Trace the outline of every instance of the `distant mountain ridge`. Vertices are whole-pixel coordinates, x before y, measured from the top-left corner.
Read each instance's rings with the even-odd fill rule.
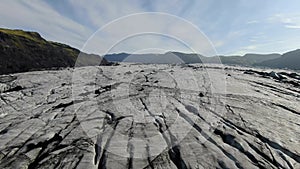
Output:
[[[160,54],[151,54],[153,53],[145,54],[130,54],[126,53],[110,54],[104,55],[104,58],[110,61],[115,62],[130,62],[149,63],[158,63],[162,64],[175,63],[202,63],[202,60],[203,56],[195,54],[189,54],[177,52],[166,52],[168,53]]]
[[[76,66],[83,66],[99,64],[107,65],[108,63],[106,60],[97,55],[89,54],[84,53],[77,49],[64,44],[48,41],[42,38],[39,33],[20,30],[15,30],[0,28],[0,56],[1,60],[0,65],[0,74],[6,74],[11,73],[24,72],[34,70],[38,70],[58,68],[65,67],[73,67],[76,63]]]
[[[279,58],[282,55],[274,53],[272,54],[246,54],[242,57],[244,58],[251,64],[261,63],[262,62],[268,60]]]
[[[299,70],[300,68],[300,49],[296,49],[298,50],[291,51],[284,54],[280,57],[275,59],[267,60],[260,63],[256,64],[258,66],[262,66],[274,68],[286,68]]]
[[[152,63],[220,63],[234,65],[252,66],[258,63],[269,60],[274,59],[281,57],[281,55],[279,54],[247,54],[243,56],[222,56],[206,57],[202,55],[190,53],[189,54],[185,53],[177,52],[166,52],[168,53],[160,54],[132,54],[124,53],[110,54],[104,55],[104,59],[105,57],[108,61],[117,62],[129,62]]]
[[[240,56],[220,56],[206,57],[202,55],[198,54],[189,53],[173,52],[169,52],[162,54],[133,54],[125,53],[109,54],[102,56],[109,61],[116,62],[128,62],[151,63],[170,63],[168,64],[177,63],[188,63],[186,64],[195,63],[219,63],[231,65],[252,66],[262,67],[277,68],[281,68],[281,69],[285,68],[289,69],[300,70],[300,49],[292,51],[282,54],[273,53],[271,54],[255,54],[251,53]]]

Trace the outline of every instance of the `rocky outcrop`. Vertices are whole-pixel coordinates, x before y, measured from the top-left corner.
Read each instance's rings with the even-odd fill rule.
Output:
[[[155,168],[250,168],[278,168],[295,169],[300,168],[300,150],[299,146],[300,134],[300,109],[299,105],[300,89],[298,85],[300,81],[296,72],[278,71],[262,73],[261,69],[249,69],[234,67],[223,67],[219,65],[156,65],[122,64],[118,66],[108,66],[81,67],[73,70],[45,71],[39,71],[0,76],[0,168]],[[280,75],[284,79],[276,79]]]
[[[107,65],[108,63],[106,60],[97,55],[87,54],[69,46],[61,43],[47,41],[41,37],[38,33],[34,32],[28,32],[20,30],[13,30],[0,28],[0,60],[1,58],[0,67],[0,74],[4,74],[37,70],[53,69],[69,67],[79,66],[96,65]]]

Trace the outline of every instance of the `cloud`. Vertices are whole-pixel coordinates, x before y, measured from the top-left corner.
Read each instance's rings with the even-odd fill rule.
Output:
[[[285,25],[286,28],[295,29],[300,29],[300,25]]]
[[[259,32],[249,38],[249,41],[252,42],[258,42],[265,41],[267,39],[266,34],[262,32]]]
[[[213,41],[214,46],[217,48],[222,46],[226,43],[225,42],[221,40],[216,40],[218,41]]]
[[[100,28],[109,22],[110,22],[120,17],[134,13],[143,12],[145,9],[140,5],[139,1],[135,0],[133,0],[129,3],[126,1],[121,0],[117,0],[113,2],[104,0],[97,1],[89,0],[91,1],[73,0],[68,0],[68,4],[71,5],[74,10],[76,10],[77,15],[84,20],[84,19],[88,21],[96,30]],[[77,21],[80,22],[82,21]]]
[[[130,3],[123,1],[118,1],[117,5],[108,1],[92,1],[70,0],[62,2],[58,4],[42,1],[34,0],[30,2],[26,1],[16,1],[4,0],[0,8],[0,16],[6,19],[0,21],[1,27],[16,28],[21,28],[27,30],[33,30],[41,33],[44,38],[49,40],[62,42],[68,44],[77,48],[85,50],[85,52],[103,54],[112,44],[120,40],[119,38],[129,33],[133,34],[142,30],[145,32],[150,31],[166,34],[176,34],[188,41],[191,48],[197,48],[201,44],[204,52],[204,48],[210,48],[204,37],[199,38],[195,38],[195,32],[187,32],[187,30],[183,29],[183,25],[172,23],[174,27],[167,26],[168,21],[163,19],[149,20],[146,23],[147,18],[140,18],[119,24],[119,27],[111,27],[103,32],[97,34],[99,37],[95,44],[83,49],[82,47],[87,41],[98,29],[119,18],[128,15],[149,10],[149,4],[143,5],[139,0],[134,0]],[[156,44],[157,47],[163,47],[167,50],[181,50],[184,48],[169,42],[164,38],[152,37],[152,41],[148,35],[143,38],[136,38],[135,43],[131,42],[121,46],[120,50],[127,50],[134,52],[134,50],[143,46],[146,48],[152,44]],[[155,3],[150,3],[153,11],[166,11],[170,9],[167,4],[163,5],[160,1]],[[56,5],[67,5],[69,10],[65,11]],[[71,16],[70,12],[75,16]]]
[[[295,13],[293,14],[276,14],[273,16],[269,18],[269,22],[274,23],[280,23],[286,28],[296,29],[300,29],[300,13]]]
[[[118,18],[126,16],[130,14],[141,13],[149,11],[154,12],[163,12],[172,13],[176,15],[182,15],[190,12],[183,10],[183,7],[191,8],[196,1],[184,2],[178,0],[176,1],[170,1],[170,3],[163,3],[160,1],[154,1],[142,2],[138,0],[134,0],[130,3],[123,1],[117,1],[115,4],[110,1],[93,1],[88,3],[80,0],[69,0],[69,4],[80,14],[79,18],[86,18],[91,24],[95,31],[109,23],[112,24],[111,22],[119,22]],[[200,42],[202,45],[201,49],[206,49],[211,48],[211,46],[202,39],[197,39],[189,29],[185,29],[183,25],[173,23],[166,25],[170,21],[158,18],[155,20],[147,20],[147,18],[136,18],[136,20],[125,21],[127,23],[119,23],[118,27],[109,26],[110,28],[105,29],[106,33],[101,30],[101,33],[97,32],[93,38],[98,38],[93,40],[95,44],[89,43],[89,47],[85,46],[84,50],[103,54],[107,52],[104,50],[113,45],[112,42],[116,42],[121,37],[129,33],[133,34],[142,30],[145,32],[162,32],[165,34],[171,34],[184,35],[185,41],[189,41],[190,48],[199,48]],[[149,40],[148,36],[145,41],[140,38],[136,38],[136,45],[147,47]],[[155,39],[157,46],[166,47],[168,42],[164,37],[159,40]],[[127,48],[123,45],[123,50],[130,51],[134,51],[135,48],[133,43],[129,44],[127,41]],[[183,49],[177,46],[173,46],[173,50],[181,50]],[[202,50],[198,52],[207,52]],[[216,44],[221,46],[221,43]],[[204,2],[200,5],[203,6]]]
[[[285,52],[291,50],[291,48],[292,46],[292,49],[296,49],[297,47],[297,43],[294,43],[297,41],[296,38],[295,39],[283,40],[273,40],[265,41],[258,43],[256,42],[255,44],[241,47],[237,50],[230,53],[228,54],[233,55],[243,55],[247,53],[259,53],[263,54],[264,53],[266,54],[275,53],[279,51],[275,51],[274,48],[282,49],[282,52],[280,53]],[[287,43],[289,43],[294,44],[291,46],[283,46]]]
[[[261,51],[260,47],[253,49],[241,49],[246,47],[266,42],[267,40],[274,41],[281,39],[288,41],[291,39],[299,40],[297,30],[300,29],[300,14],[293,3],[280,3],[280,7],[285,9],[278,14],[278,4],[269,2],[265,3],[258,1],[237,1],[221,2],[206,0],[193,0],[189,1],[171,0],[164,1],[156,0],[150,1],[130,0],[130,2],[121,0],[111,1],[101,0],[97,1],[89,0],[85,1],[77,0],[53,1],[44,1],[34,0],[30,1],[22,0],[16,1],[6,0],[2,0],[0,8],[0,26],[3,27],[37,31],[46,39],[65,43],[80,49],[96,31],[114,20],[127,15],[144,12],[163,12],[172,14],[186,19],[196,25],[203,33],[204,38],[195,36],[195,32],[191,31],[180,24],[175,22],[171,23],[167,20],[163,20],[157,19],[149,22],[146,18],[128,22],[119,27],[112,28],[101,33],[97,33],[98,39],[95,43],[87,48],[87,52],[98,52],[102,53],[123,35],[132,32],[138,32],[139,28],[145,31],[163,32],[164,34],[179,35],[182,40],[189,42],[189,47],[202,49],[197,51],[205,53],[211,49],[212,43],[220,53],[228,53],[228,51],[255,50]],[[183,50],[185,48],[162,37],[152,36],[148,35],[144,37],[139,36],[131,39],[118,46],[115,50],[125,51],[132,51],[143,48],[152,47],[160,47],[166,50]],[[279,47],[273,44],[269,44],[268,49],[273,45],[273,49],[282,50],[292,46],[288,43],[288,45]],[[257,38],[257,32],[265,32],[264,37]],[[257,12],[252,13],[255,7]],[[269,7],[266,11],[264,7]]]
[[[252,24],[256,24],[260,22],[256,20],[250,20],[252,21],[247,21],[246,24],[248,25]]]
[[[255,45],[251,45],[249,46],[243,47],[243,49],[248,50],[253,50],[257,49],[257,46]]]
[[[215,51],[210,41],[202,32],[198,30],[196,26],[178,17],[162,13],[140,13],[118,19],[105,26],[104,28],[95,33],[93,37],[85,44],[84,51],[90,51],[101,54],[110,53],[120,51],[125,51],[133,53],[136,51],[145,51],[144,49],[152,48],[155,49],[159,48],[165,51],[176,50],[180,51],[200,53],[209,56],[215,55]]]
[[[40,32],[45,38],[50,40],[62,42],[69,44],[76,47],[81,47],[85,40],[91,33],[90,29],[68,18],[61,15],[50,7],[48,4],[43,1],[34,0],[29,2],[30,1],[15,1],[5,0],[1,2],[0,11],[0,16],[5,19],[0,19],[0,24],[2,27],[17,28],[23,28]]]

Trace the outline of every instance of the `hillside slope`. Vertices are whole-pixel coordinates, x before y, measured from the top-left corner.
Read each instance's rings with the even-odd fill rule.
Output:
[[[293,51],[289,52],[288,52],[284,54],[279,58],[265,61],[261,63],[256,64],[256,65],[261,66],[269,67],[274,68],[282,68],[295,69],[299,70],[300,68],[300,49],[296,50]]]
[[[104,56],[108,61],[117,62],[127,62],[150,63],[204,63],[220,63],[229,65],[233,65],[252,66],[255,64],[260,63],[264,61],[278,58],[282,55],[278,54],[247,54],[243,56],[221,56],[207,57],[197,54],[190,53],[174,52],[166,52],[168,53],[160,54],[130,54],[126,53],[108,54]]]
[[[82,53],[77,49],[71,47],[67,45],[55,42],[51,42],[44,39],[36,32],[28,32],[20,30],[13,30],[0,28],[0,60],[1,58],[0,67],[0,74],[14,73],[19,72],[23,72],[33,70],[49,69],[53,68],[64,67],[73,67],[75,63],[79,66],[92,65],[98,64],[101,62],[101,58],[99,56]],[[77,64],[76,62],[79,54],[86,57],[81,57]],[[102,64],[106,65],[108,61],[102,60]]]
[[[189,54],[177,52],[166,52],[168,53],[160,54],[155,54],[151,53],[147,54],[132,54],[124,53],[108,54],[103,57],[109,61],[116,62],[128,62],[147,63],[145,64],[154,63],[166,64],[179,63],[202,63],[201,59],[199,59],[203,57],[202,56],[195,54]]]
[[[282,56],[279,54],[273,53],[275,54],[246,54],[242,57],[246,59],[249,65],[253,65],[254,64],[263,62],[269,60],[274,59],[276,59]]]

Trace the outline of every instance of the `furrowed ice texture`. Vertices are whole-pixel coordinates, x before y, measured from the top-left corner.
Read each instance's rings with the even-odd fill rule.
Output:
[[[279,70],[263,71],[259,69],[249,69],[238,67],[224,67],[218,65],[203,67],[203,65],[153,65],[127,64],[123,63],[117,66],[108,66],[81,67],[73,70],[39,71],[0,76],[0,168],[152,168],[247,168],[251,169],[260,168],[300,168],[300,109],[299,105],[300,91],[299,85],[300,78],[298,73]],[[222,75],[226,78],[226,90],[211,92],[211,81],[217,81]],[[206,75],[207,70],[211,72],[216,76],[210,78]],[[195,78],[199,84],[196,88],[193,84]],[[194,76],[183,76],[193,71]]]

